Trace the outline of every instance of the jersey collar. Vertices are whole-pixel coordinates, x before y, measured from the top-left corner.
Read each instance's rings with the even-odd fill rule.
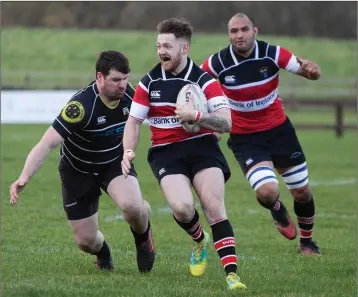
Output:
[[[181,78],[185,80],[187,80],[190,74],[194,64],[192,60],[188,57],[187,59],[187,63],[185,67],[179,74],[175,75],[172,74],[172,73],[165,71],[163,67],[161,65],[162,79],[165,80],[169,78]]]
[[[259,55],[258,49],[258,45],[256,39],[255,41],[255,45],[253,50],[250,55],[246,58],[241,56],[235,52],[231,44],[229,47],[229,51],[233,60],[233,61],[235,64],[236,65],[245,60],[252,59],[257,59]]]

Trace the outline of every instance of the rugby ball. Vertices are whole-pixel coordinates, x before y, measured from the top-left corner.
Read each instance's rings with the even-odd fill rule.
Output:
[[[182,88],[178,94],[177,99],[177,104],[182,105],[187,105],[192,99],[192,103],[195,110],[204,113],[208,113],[208,106],[206,97],[204,93],[201,89],[197,84],[187,84]],[[199,123],[193,122],[183,122],[181,124],[184,130],[191,133],[196,133],[200,131],[201,127]]]

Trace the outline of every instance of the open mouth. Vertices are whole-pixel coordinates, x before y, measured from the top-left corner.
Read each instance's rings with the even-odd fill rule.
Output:
[[[171,60],[170,59],[169,57],[161,57],[161,61],[163,62],[167,62]]]

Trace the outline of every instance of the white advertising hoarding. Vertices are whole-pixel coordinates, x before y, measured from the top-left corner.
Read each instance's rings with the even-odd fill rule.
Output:
[[[45,124],[52,123],[62,109],[70,99],[78,90],[54,91],[45,91],[31,90],[29,91],[1,91],[1,123],[8,124],[20,124],[24,123],[33,124]]]

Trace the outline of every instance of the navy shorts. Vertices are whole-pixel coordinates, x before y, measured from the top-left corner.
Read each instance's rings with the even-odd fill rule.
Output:
[[[120,157],[108,165],[108,168],[102,173],[98,175],[86,174],[80,172],[73,168],[65,158],[61,159],[59,166],[59,171],[61,179],[62,188],[63,204],[68,220],[77,220],[89,217],[98,212],[99,198],[102,194],[101,189],[106,192],[109,184],[115,177],[123,175],[121,167],[121,162],[122,158]],[[136,177],[136,173],[133,165],[129,174]]]
[[[215,135],[212,134],[188,140],[174,143],[167,145],[150,148],[148,154],[148,161],[154,175],[159,182],[165,175],[182,174],[189,178],[192,182],[195,176],[200,170],[213,167],[216,167],[221,169],[224,175],[225,182],[230,178],[231,174],[228,164],[219,146],[218,141]]]
[[[284,123],[272,129],[260,132],[249,134],[230,134],[228,141],[228,146],[233,152],[236,159],[239,163],[244,173],[245,173],[252,167],[258,163],[264,161],[272,161],[275,168],[287,168],[299,165],[305,162],[306,160],[305,156],[296,134],[294,127],[288,117],[287,117]]]

